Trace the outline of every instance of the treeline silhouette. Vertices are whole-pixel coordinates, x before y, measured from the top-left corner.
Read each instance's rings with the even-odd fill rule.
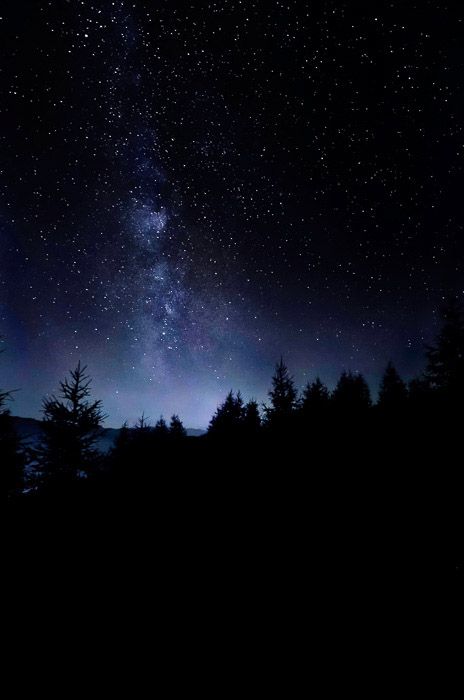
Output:
[[[462,427],[464,388],[464,313],[458,302],[450,301],[443,310],[443,324],[434,344],[425,349],[425,367],[422,374],[406,384],[390,361],[386,366],[375,404],[363,374],[343,371],[332,392],[317,376],[300,393],[282,357],[275,368],[267,404],[260,406],[254,399],[245,403],[240,392],[230,391],[214,414],[204,437],[188,437],[179,415],[173,415],[168,422],[162,417],[152,426],[143,414],[133,427],[123,424],[113,448],[106,455],[97,449],[105,417],[101,401],[91,399],[91,381],[81,363],[60,384],[59,393],[43,400],[42,436],[38,445],[24,445],[17,435],[8,405],[13,396],[6,390],[0,391],[0,460],[6,475],[10,507],[19,512],[52,504],[118,505],[131,512],[150,509],[201,520],[207,512],[211,527],[227,513],[237,524],[237,507],[249,519],[285,524],[300,542],[301,531],[323,528],[325,537],[336,531],[331,554],[343,566],[357,556],[355,542],[365,541],[373,567],[394,557],[396,562],[418,547],[406,538],[398,548],[400,526],[410,533],[406,523],[424,508],[423,496],[436,480],[447,479],[450,486],[449,505],[453,523],[453,545],[456,570],[463,571],[462,449],[459,438]],[[396,542],[397,552],[390,551],[391,542]],[[366,534],[375,531],[373,540]]]

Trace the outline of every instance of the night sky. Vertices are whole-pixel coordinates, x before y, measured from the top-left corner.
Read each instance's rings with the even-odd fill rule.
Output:
[[[445,295],[464,295],[463,182],[464,26],[461,2],[395,0],[391,2],[234,0],[230,2],[17,0],[0,3],[1,88],[0,329],[6,350],[1,357],[0,386],[17,389],[13,413],[38,418],[43,395],[56,390],[59,381],[81,358],[93,377],[94,397],[102,399],[111,426],[134,420],[144,411],[152,420],[178,412],[188,427],[204,427],[229,389],[241,389],[245,398],[265,399],[276,360],[282,354],[299,387],[318,374],[332,388],[342,369],[362,370],[374,390],[389,358],[408,379],[423,368],[423,346],[437,331],[438,309]]]

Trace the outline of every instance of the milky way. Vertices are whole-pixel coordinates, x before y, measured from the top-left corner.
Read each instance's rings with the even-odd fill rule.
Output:
[[[19,388],[13,409],[20,415],[39,416],[41,399],[79,359],[88,364],[97,397],[102,398],[112,426],[144,413],[153,419],[177,411],[190,427],[203,427],[229,388],[241,389],[245,396],[264,400],[275,361],[283,354],[299,385],[318,374],[331,386],[343,368],[364,371],[374,390],[386,362],[392,358],[407,379],[422,369],[423,346],[436,332],[438,307],[447,294],[463,295],[462,136],[462,12],[443,2],[256,2],[40,2],[2,3],[0,24],[5,57],[2,75],[2,199],[0,207],[0,332],[5,339],[0,386]]]

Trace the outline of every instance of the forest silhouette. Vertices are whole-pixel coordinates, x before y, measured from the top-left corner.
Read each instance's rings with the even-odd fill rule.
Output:
[[[266,405],[259,406],[255,400],[244,401],[240,392],[230,391],[214,413],[205,436],[189,438],[178,414],[151,425],[143,414],[133,427],[123,424],[112,449],[106,455],[97,449],[105,418],[102,402],[91,397],[91,378],[80,363],[60,383],[58,393],[43,400],[42,437],[36,445],[26,444],[17,436],[10,402],[14,396],[6,389],[0,390],[0,462],[7,477],[8,504],[12,517],[49,512],[55,507],[88,512],[109,509],[126,521],[153,512],[173,529],[193,525],[196,532],[220,528],[223,534],[235,530],[253,533],[250,549],[258,559],[271,544],[288,555],[302,556],[306,532],[310,545],[303,555],[343,569],[367,562],[374,572],[394,561],[396,569],[412,554],[421,557],[416,523],[430,506],[427,496],[443,478],[449,485],[449,506],[456,573],[464,572],[462,485],[462,448],[460,444],[464,390],[464,311],[456,301],[449,301],[442,311],[443,323],[433,345],[426,348],[423,373],[406,384],[391,361],[386,365],[375,404],[363,374],[344,371],[331,392],[317,376],[299,392],[283,358],[276,364]],[[268,537],[260,540],[260,531],[265,529]]]

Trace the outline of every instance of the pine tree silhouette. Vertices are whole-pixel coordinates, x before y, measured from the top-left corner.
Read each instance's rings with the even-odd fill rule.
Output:
[[[150,458],[153,453],[154,429],[143,412],[132,428],[128,428],[126,422],[121,429],[118,443],[121,442],[120,449],[116,450],[115,461],[119,469],[124,468],[125,478],[130,480],[132,484],[137,480],[141,479],[141,471],[148,466],[151,461]]]
[[[169,430],[170,438],[178,440],[184,438],[187,434],[182,422],[177,414],[173,414],[170,421]]]
[[[261,417],[259,411],[258,403],[252,399],[246,404],[244,408],[242,424],[246,436],[251,437],[256,436],[260,432],[261,424]]]
[[[121,450],[125,450],[130,443],[130,436],[131,438],[130,431],[126,420],[121,427],[117,436],[115,443],[115,448]]]
[[[433,398],[433,393],[428,381],[424,376],[420,376],[409,381],[407,386],[408,396],[408,404],[410,408],[414,413],[418,414],[422,413],[430,408]]]
[[[143,412],[142,414],[137,420],[134,426],[134,430],[144,434],[149,433],[152,429],[152,427]]]
[[[386,368],[381,381],[378,400],[377,404],[379,408],[390,412],[397,411],[402,411],[405,409],[408,397],[408,390],[406,385],[399,375],[396,369],[390,360]]]
[[[100,454],[95,446],[102,430],[102,422],[106,417],[102,411],[101,400],[89,401],[91,380],[85,373],[86,369],[79,362],[75,370],[70,372],[70,377],[61,382],[59,397],[54,396],[43,399],[43,432],[41,444],[36,453],[40,468],[50,480],[65,481],[74,480],[100,463]]]
[[[119,430],[114,444],[113,453],[117,453],[118,455],[127,454],[129,450],[132,443],[133,431],[130,430],[127,421],[125,421]]]
[[[4,477],[6,481],[8,494],[18,493],[22,489],[24,479],[25,455],[22,446],[15,429],[14,423],[7,405],[8,401],[12,400],[12,392],[8,391],[0,390],[0,463],[4,471]]]
[[[11,397],[10,392],[0,391],[0,460],[7,486],[7,492],[10,494],[20,491],[23,485],[24,476],[25,458],[24,452],[22,449],[21,442],[16,432],[13,420],[9,411],[6,407],[6,403]]]
[[[166,439],[169,435],[169,429],[167,425],[166,420],[161,415],[155,426],[153,430],[153,435],[158,439]]]
[[[244,411],[243,400],[239,391],[235,397],[232,390],[228,394],[225,400],[217,409],[210,422],[208,429],[208,435],[216,437],[226,437],[237,434],[242,426]]]
[[[347,413],[347,415],[360,412],[365,411],[371,406],[371,402],[369,386],[364,378],[361,374],[343,371],[339,379],[337,385],[332,395],[332,403],[336,409]]]
[[[430,388],[444,399],[454,401],[461,399],[464,394],[464,313],[463,309],[458,303],[456,299],[451,299],[442,310],[443,325],[434,345],[427,348],[427,364],[424,376]]]
[[[330,401],[330,397],[328,389],[322,382],[318,376],[312,383],[308,383],[304,390],[301,405],[301,409],[303,414],[311,417],[322,418],[325,414],[329,406]]]
[[[280,361],[276,366],[275,372],[272,378],[272,388],[268,394],[271,400],[271,407],[265,406],[264,409],[267,423],[272,427],[276,427],[283,428],[288,427],[297,405],[297,393],[295,388],[293,379],[290,375],[287,367],[284,362],[282,357]]]

